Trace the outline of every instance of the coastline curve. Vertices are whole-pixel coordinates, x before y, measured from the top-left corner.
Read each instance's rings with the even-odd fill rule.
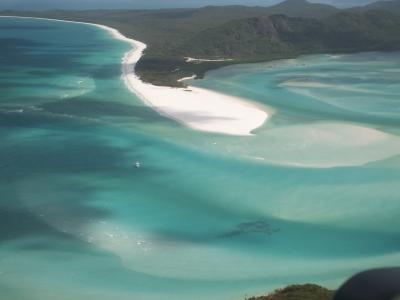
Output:
[[[94,23],[56,19],[35,17],[17,16],[0,16],[3,18],[15,18],[36,19],[89,25],[98,27],[108,32],[116,39],[124,41],[131,45],[132,49],[126,53],[122,59],[122,78],[128,89],[141,99],[140,100],[165,117],[170,118],[185,126],[195,130],[222,134],[244,136],[252,135],[252,131],[263,125],[269,116],[269,112],[258,105],[251,103],[245,99],[224,94],[207,89],[190,86],[186,88],[177,88],[161,86],[156,86],[142,81],[134,71],[137,63],[143,55],[144,51],[147,47],[145,43],[126,37],[116,29],[108,26]],[[182,78],[185,80],[190,78]]]

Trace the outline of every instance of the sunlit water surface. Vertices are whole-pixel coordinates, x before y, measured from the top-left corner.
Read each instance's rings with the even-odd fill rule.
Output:
[[[115,40],[105,31],[91,26],[40,20],[2,18],[0,25],[0,298],[18,300],[129,300],[133,299],[148,300],[231,300],[262,293],[287,284],[312,282],[335,288],[349,275],[368,268],[397,265],[400,261],[400,201],[399,197],[400,171],[400,53],[371,53],[339,56],[321,55],[261,64],[233,66],[211,72],[203,79],[190,83],[246,98],[271,112],[269,120],[250,137],[235,137],[196,132],[158,115],[127,90],[121,78],[121,58],[130,47],[127,43]],[[135,168],[137,160],[142,167]]]

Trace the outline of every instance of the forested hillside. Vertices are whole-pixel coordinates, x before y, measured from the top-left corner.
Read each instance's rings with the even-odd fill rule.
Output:
[[[380,50],[387,51],[400,49],[399,37],[400,27],[400,16],[391,12],[399,4],[400,0],[378,2],[365,7],[342,11],[329,5],[310,3],[305,0],[287,0],[279,4],[268,7],[226,6],[210,6],[193,9],[131,10],[52,11],[38,12],[2,11],[1,15],[17,15],[60,19],[96,23],[114,27],[127,36],[145,42],[148,46],[136,69],[143,80],[159,85],[181,86],[177,79],[195,74],[200,78],[208,70],[231,64],[273,60],[274,59],[295,57],[302,54],[350,52]],[[185,57],[208,59],[230,58],[230,61],[204,62],[186,62]],[[377,7],[384,10],[368,10]]]

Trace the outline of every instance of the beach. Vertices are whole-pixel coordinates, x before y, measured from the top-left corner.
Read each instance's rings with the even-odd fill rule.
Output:
[[[122,60],[123,79],[127,87],[134,93],[147,105],[151,107],[163,116],[173,119],[179,123],[195,130],[224,134],[242,136],[251,135],[252,131],[263,125],[269,116],[267,109],[240,98],[197,87],[189,86],[185,88],[176,88],[161,86],[156,86],[142,81],[134,72],[136,63],[139,61],[147,45],[142,42],[126,37],[117,30],[107,26],[93,23],[72,21],[57,19],[36,18],[40,19],[64,22],[86,24],[98,27],[110,33],[114,38],[125,41],[131,44],[133,49],[125,54]],[[195,78],[191,76],[192,77],[182,78],[181,81]],[[16,17],[19,18],[32,18],[30,17]],[[12,16],[2,16],[5,17],[14,17]]]
[[[134,71],[135,66],[141,57],[146,47],[144,43],[135,40],[129,39],[111,29],[111,33],[117,38],[129,41],[134,48],[124,56],[123,63],[123,77],[128,88],[133,92],[144,102],[150,106],[162,115],[171,118],[184,125],[193,129],[198,130],[233,135],[250,135],[253,130],[259,127],[265,122],[268,117],[268,113],[264,110],[242,99],[201,88],[190,86],[183,88],[176,88],[152,85],[141,81]],[[182,78],[181,81],[195,78],[193,76],[185,78]]]

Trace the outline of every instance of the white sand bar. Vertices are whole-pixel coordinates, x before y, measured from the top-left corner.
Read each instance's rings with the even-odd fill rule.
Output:
[[[171,118],[189,127],[197,130],[227,134],[234,135],[250,135],[251,131],[259,127],[265,122],[268,117],[268,113],[256,106],[242,99],[201,88],[190,86],[186,88],[177,88],[157,86],[145,83],[138,78],[134,71],[135,65],[142,55],[146,45],[138,41],[130,40],[134,49],[126,54],[123,63],[123,70],[125,81],[128,87],[142,99],[146,103],[163,115]]]
[[[150,106],[162,115],[173,119],[180,123],[193,129],[204,131],[233,135],[250,135],[251,131],[259,127],[265,122],[268,117],[267,111],[243,99],[223,94],[209,90],[190,86],[186,88],[177,88],[156,86],[142,82],[134,72],[135,66],[143,54],[146,45],[142,42],[127,38],[115,29],[107,26],[98,24],[54,19],[37,18],[33,18],[73,23],[89,24],[103,29],[109,32],[115,38],[128,42],[132,45],[133,49],[124,55],[123,62],[123,78],[128,88],[133,92],[145,103]],[[17,16],[3,16],[15,18]],[[32,17],[18,17],[21,18],[30,18]]]

